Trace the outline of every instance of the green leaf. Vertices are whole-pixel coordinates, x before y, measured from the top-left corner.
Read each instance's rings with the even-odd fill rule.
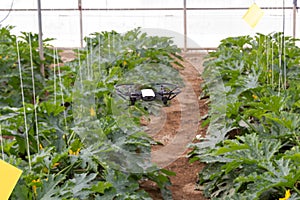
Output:
[[[219,155],[234,151],[246,149],[247,149],[250,147],[246,144],[242,144],[235,142],[237,141],[231,140],[225,140],[224,143],[226,146],[220,148],[213,154],[218,155]]]
[[[164,169],[161,169],[160,171],[168,176],[176,176],[176,173],[175,172]]]
[[[82,173],[84,174],[75,174],[75,176],[74,178],[70,180],[74,185],[75,186],[71,189],[73,194],[75,198],[84,199],[88,198],[88,196],[92,193],[91,188],[95,179],[97,175],[98,174],[94,173],[88,175],[87,173]]]
[[[43,180],[42,183],[42,187],[38,187],[37,190],[37,198],[41,200],[57,200],[61,199],[60,194],[62,192],[62,188],[59,187],[59,183],[60,184],[65,180],[65,176],[64,175],[60,175],[54,176],[53,174],[49,176],[47,180]]]
[[[99,181],[97,184],[92,186],[91,190],[98,193],[104,194],[105,190],[111,188],[113,185],[111,183],[102,181]]]

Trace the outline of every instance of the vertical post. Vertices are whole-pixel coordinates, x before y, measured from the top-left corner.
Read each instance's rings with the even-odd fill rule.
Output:
[[[80,17],[80,45],[82,49],[83,46],[83,30],[82,15],[82,0],[78,0],[78,6]]]
[[[186,7],[186,0],[183,0],[183,5],[184,3],[183,7],[184,5],[184,52],[188,51],[187,50],[187,22]]]
[[[37,0],[38,12],[38,18],[39,34],[39,54],[41,62],[40,69],[40,71],[43,77],[45,77],[45,72],[44,65],[43,61],[44,63],[44,57],[43,40],[42,23],[41,6],[41,1],[39,0]]]
[[[295,39],[296,35],[296,16],[297,4],[297,0],[293,0],[293,36]]]

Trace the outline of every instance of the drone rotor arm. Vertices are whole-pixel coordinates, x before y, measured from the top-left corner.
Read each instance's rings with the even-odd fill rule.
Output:
[[[179,86],[175,86],[175,88],[169,92],[168,93],[168,100],[171,100],[177,96],[181,91],[178,87]]]

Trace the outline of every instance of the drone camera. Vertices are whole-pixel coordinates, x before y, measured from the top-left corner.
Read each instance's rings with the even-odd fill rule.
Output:
[[[145,101],[151,101],[155,99],[155,92],[151,89],[142,89],[141,91],[142,99]]]

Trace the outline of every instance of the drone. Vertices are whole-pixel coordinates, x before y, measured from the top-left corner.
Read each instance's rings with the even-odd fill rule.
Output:
[[[176,97],[181,91],[180,89],[177,85],[169,83],[156,83],[142,84],[144,85],[138,84],[134,84],[128,83],[130,84],[119,84],[115,85],[116,93],[124,99],[129,99],[130,103],[130,105],[135,105],[135,102],[139,100],[147,101],[151,101],[158,100],[162,101],[164,105],[167,105],[169,101]]]

